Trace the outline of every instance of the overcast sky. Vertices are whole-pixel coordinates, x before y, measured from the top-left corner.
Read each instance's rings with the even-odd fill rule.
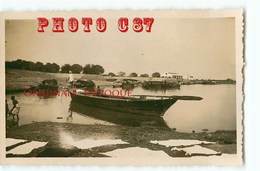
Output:
[[[230,78],[235,79],[235,22],[234,18],[196,19],[187,19],[155,18],[151,33],[144,32],[140,33],[134,32],[130,27],[128,33],[121,33],[117,27],[117,18],[106,18],[107,22],[107,28],[106,32],[102,33],[97,32],[94,24],[91,28],[91,33],[86,33],[82,31],[83,27],[81,24],[77,33],[68,32],[66,20],[64,24],[65,28],[65,33],[52,33],[51,28],[52,21],[44,33],[37,33],[37,20],[8,20],[6,23],[6,60],[10,61],[18,59],[29,60],[35,62],[39,61],[45,63],[49,62],[61,65],[68,63],[72,65],[76,63],[83,66],[86,64],[98,64],[104,67],[105,73],[112,72],[116,73],[120,71],[125,71],[128,75],[131,71],[140,74],[146,73],[150,74],[156,71],[161,73],[168,72],[174,72],[192,75],[196,78],[210,78],[223,79]],[[130,25],[132,19],[130,17]]]

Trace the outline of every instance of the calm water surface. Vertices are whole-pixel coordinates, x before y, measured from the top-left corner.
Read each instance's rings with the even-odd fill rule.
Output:
[[[175,128],[179,131],[184,132],[190,132],[193,130],[200,133],[202,129],[208,129],[209,131],[222,130],[236,130],[236,98],[235,85],[182,85],[180,89],[169,90],[165,91],[155,91],[145,90],[140,87],[138,87],[131,91],[131,94],[168,95],[191,95],[203,97],[203,100],[199,101],[178,101],[164,114],[163,119],[170,128]],[[113,124],[109,122],[84,115],[79,112],[73,112],[73,117],[69,111],[71,97],[59,97],[44,99],[37,97],[26,97],[22,94],[15,94],[21,106],[19,125],[28,124],[34,122],[46,121],[57,122],[69,122],[83,124]],[[7,95],[8,103],[10,109],[12,106],[10,96],[12,95]]]

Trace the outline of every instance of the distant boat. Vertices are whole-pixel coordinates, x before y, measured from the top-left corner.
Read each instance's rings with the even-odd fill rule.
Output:
[[[160,90],[167,89],[180,89],[180,84],[177,82],[171,82],[164,80],[166,81],[157,81],[151,80],[153,81],[144,81],[144,84],[143,82],[142,86],[144,89],[153,90],[158,90],[162,89]]]
[[[37,90],[44,91],[48,90],[46,91],[51,90],[58,90],[59,86],[58,87],[58,83],[56,79],[48,79],[41,81],[41,83],[40,83],[36,86],[30,86],[31,91],[32,90]]]
[[[108,96],[103,96],[105,95],[99,96],[95,95],[86,93],[86,94],[82,93],[82,91],[76,92],[71,89],[70,91],[72,100],[72,102],[75,102],[92,106],[94,107],[107,109],[117,111],[130,113],[146,115],[155,116],[161,116],[178,100],[199,100],[203,99],[201,97],[191,96],[163,96],[141,95],[135,95],[122,97]]]
[[[154,78],[150,78],[148,81],[144,81],[142,85],[142,88],[145,89],[155,91],[163,90],[174,89],[180,89],[180,81],[175,78],[160,78],[152,77]]]
[[[122,80],[118,80],[113,83],[113,88],[120,87],[124,89],[132,89],[136,87],[141,85],[141,82],[137,80],[133,79],[120,79]]]

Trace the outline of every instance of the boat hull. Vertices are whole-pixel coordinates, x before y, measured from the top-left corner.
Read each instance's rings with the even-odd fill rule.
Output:
[[[73,102],[75,102],[92,106],[99,108],[105,108],[111,110],[124,112],[138,114],[146,115],[161,116],[177,101],[177,99],[169,98],[153,99],[131,98],[120,98],[104,97],[88,95],[78,94],[72,94],[71,97]]]

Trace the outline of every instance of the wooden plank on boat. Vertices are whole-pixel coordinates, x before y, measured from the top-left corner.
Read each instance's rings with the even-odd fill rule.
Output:
[[[174,98],[180,100],[202,100],[203,98],[202,97],[194,96],[171,96],[169,97]]]
[[[194,96],[165,96],[151,95],[130,95],[132,96],[136,97],[134,96],[143,97],[153,97],[164,98],[168,98],[182,100],[202,100],[203,98],[202,97]]]

